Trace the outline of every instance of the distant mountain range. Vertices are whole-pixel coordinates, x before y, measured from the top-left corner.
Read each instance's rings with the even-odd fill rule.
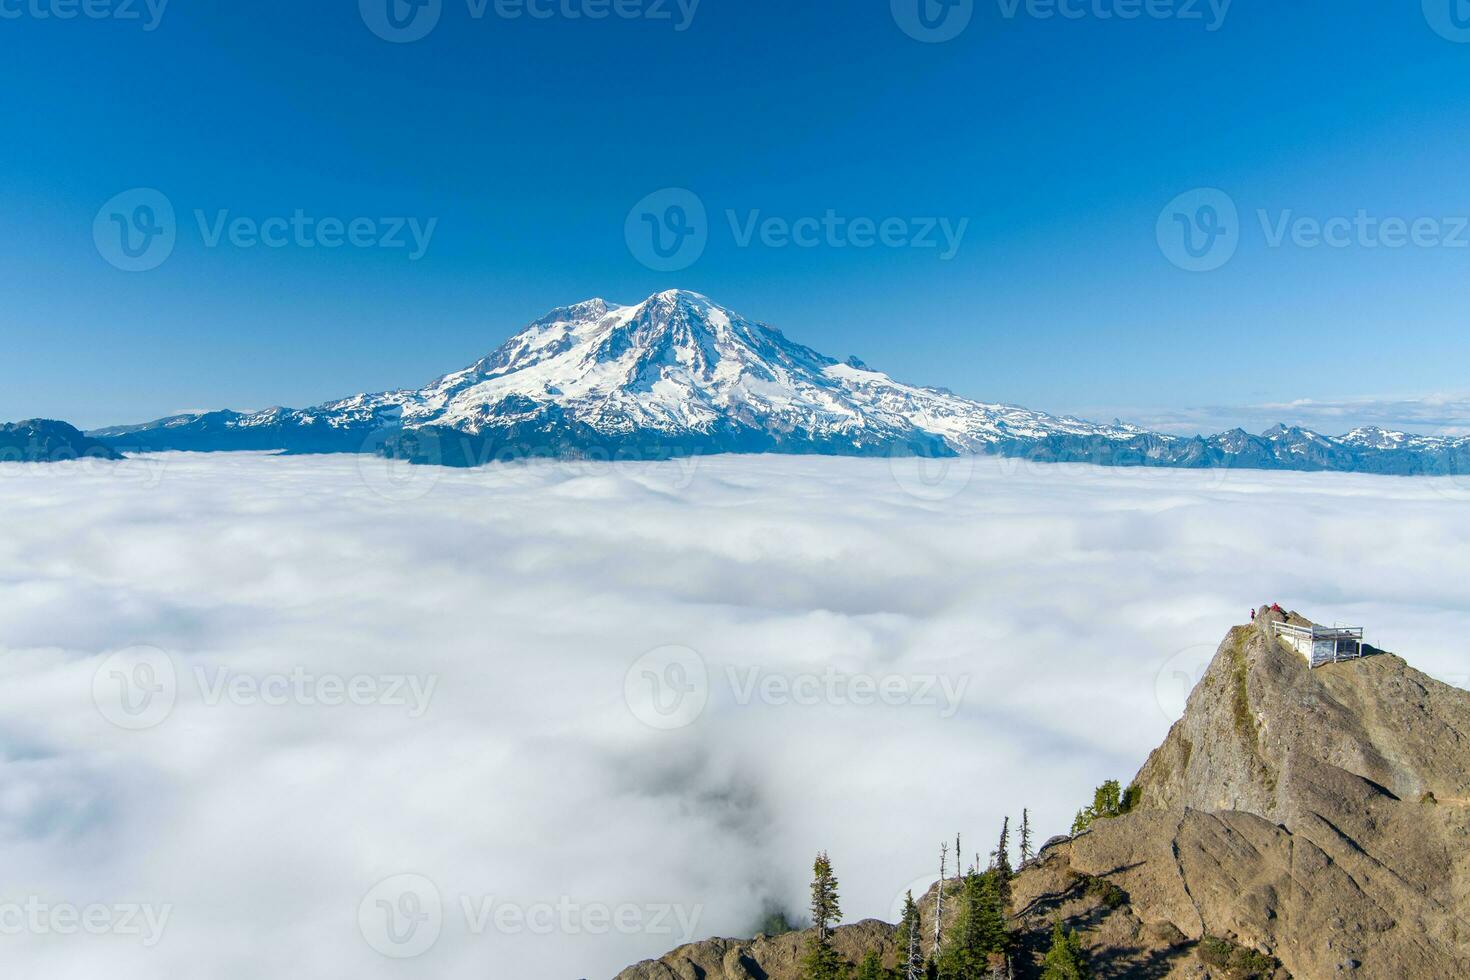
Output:
[[[554,310],[476,363],[421,388],[357,395],[311,408],[191,414],[94,431],[87,435],[119,451],[278,450],[295,453],[377,452],[418,462],[465,466],[524,456],[656,459],[711,452],[942,456],[981,453],[1108,465],[1362,471],[1393,474],[1470,473],[1470,438],[1442,439],[1364,427],[1337,438],[1283,425],[1257,436],[1238,429],[1210,437],[1174,437],[1118,422],[1106,425],[962,398],[946,390],[905,385],[853,358],[839,362],[693,293],[674,289],[628,307],[597,299]]]
[[[82,459],[116,460],[122,458],[116,451],[99,441],[89,437],[67,423],[49,420],[34,419],[13,423],[0,423],[0,462],[58,462]]]

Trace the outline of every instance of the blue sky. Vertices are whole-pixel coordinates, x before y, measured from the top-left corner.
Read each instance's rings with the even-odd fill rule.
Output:
[[[1361,0],[1311,4],[1153,0],[1155,15],[1123,20],[1131,0],[1068,0],[1073,17],[1049,16],[1046,1],[975,0],[971,21],[950,41],[922,43],[910,0],[799,3],[739,0],[535,0],[540,18],[509,1],[444,0],[426,37],[403,44],[383,40],[385,0],[217,5],[89,0],[110,17],[60,19],[68,0],[1,0],[0,215],[10,248],[0,271],[0,418],[63,417],[85,426],[140,421],[188,408],[300,406],[358,391],[415,385],[472,361],[549,308],[596,295],[628,303],[673,285],[696,290],[834,356],[856,355],[899,378],[1050,411],[1130,418],[1181,429],[1302,420],[1335,431],[1365,418],[1430,430],[1462,424],[1470,285],[1469,173],[1470,37],[1443,6]],[[705,249],[689,267],[660,272],[641,263],[624,230],[636,202],[665,188],[687,188],[706,210]],[[156,189],[175,211],[173,251],[150,271],[123,272],[98,245],[113,214],[136,217],[136,188]],[[299,213],[312,224],[360,220],[358,243],[328,249],[314,231],[272,248],[216,228],[221,216],[262,224]],[[1206,229],[1199,188],[1219,189],[1239,214],[1199,272],[1166,233]],[[845,222],[807,247],[741,231],[754,222],[826,218]],[[954,249],[913,247],[929,224],[963,230]],[[889,226],[891,244],[863,244],[853,221]],[[1333,244],[1313,244],[1312,223],[1336,220]],[[1395,220],[1417,240],[1393,248]],[[411,218],[423,248],[394,220]]]

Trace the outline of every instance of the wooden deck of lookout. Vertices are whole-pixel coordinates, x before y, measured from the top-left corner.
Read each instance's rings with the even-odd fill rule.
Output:
[[[1307,658],[1312,668],[1347,660],[1360,659],[1364,654],[1364,631],[1362,627],[1340,626],[1327,627],[1315,624],[1301,625],[1289,622],[1271,622],[1272,633]]]

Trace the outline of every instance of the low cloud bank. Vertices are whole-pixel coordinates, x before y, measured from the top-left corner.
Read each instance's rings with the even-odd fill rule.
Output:
[[[994,460],[948,462],[729,457],[670,464],[504,466],[469,472],[413,471],[362,459],[165,455],[107,465],[0,466],[0,786],[0,923],[11,973],[61,978],[228,977],[600,977],[694,937],[749,933],[764,909],[803,910],[811,854],[829,849],[841,878],[847,918],[889,915],[899,890],[932,875],[939,841],[961,830],[968,850],[988,851],[1003,815],[1029,807],[1042,838],[1062,831],[1097,781],[1128,777],[1161,738],[1222,633],[1264,599],[1369,628],[1369,639],[1462,686],[1470,679],[1470,526],[1462,519],[1470,487],[1456,482],[1323,474],[1112,470]]]

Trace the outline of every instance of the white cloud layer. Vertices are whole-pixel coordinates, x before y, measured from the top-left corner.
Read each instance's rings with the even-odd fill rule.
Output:
[[[1470,673],[1470,484],[1330,474],[1116,470],[985,460],[921,474],[919,461],[723,457],[692,464],[514,465],[469,472],[387,470],[357,459],[166,455],[107,465],[0,466],[0,923],[8,975],[83,980],[106,977],[601,978],[696,935],[749,933],[765,904],[802,910],[812,853],[831,850],[849,919],[888,915],[898,890],[933,871],[938,842],[961,830],[968,850],[989,850],[1002,816],[1029,806],[1042,837],[1062,831],[1097,781],[1134,773],[1224,631],[1264,599],[1368,627],[1370,639],[1461,685]],[[169,667],[176,687],[131,716],[115,695],[161,687]],[[167,918],[159,935],[121,927],[128,908]],[[701,667],[708,675],[704,710],[648,677],[696,689]],[[70,908],[106,935],[65,934]],[[409,942],[408,922],[443,911]]]

